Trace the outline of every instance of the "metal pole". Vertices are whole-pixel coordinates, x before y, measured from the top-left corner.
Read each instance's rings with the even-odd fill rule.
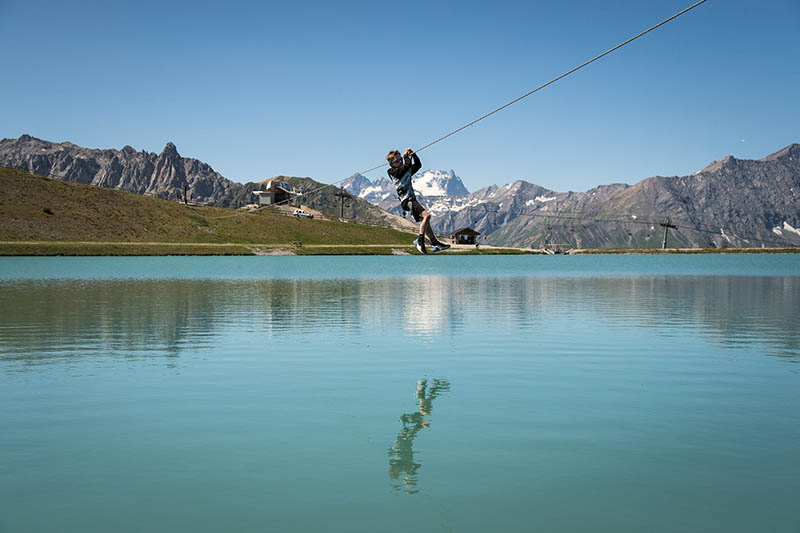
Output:
[[[340,199],[340,219],[344,219],[344,205],[345,199],[350,197],[350,193],[346,192],[344,186],[341,186],[340,191],[333,194]]]
[[[662,243],[662,249],[666,249],[668,230],[670,228],[676,228],[678,227],[672,224],[671,225],[671,221],[672,220],[668,219],[665,221],[660,223],[661,226],[664,227],[664,235]]]

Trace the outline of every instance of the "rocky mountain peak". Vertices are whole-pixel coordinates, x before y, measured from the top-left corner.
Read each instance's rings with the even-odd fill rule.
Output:
[[[432,170],[428,169],[417,173],[412,180],[413,187],[418,197],[423,198],[464,196],[470,194],[452,168],[450,171]],[[352,194],[380,206],[385,207],[381,202],[392,202],[392,205],[396,204],[396,194],[394,186],[387,178],[381,177],[373,181],[358,173],[343,181],[343,186]]]
[[[737,160],[733,156],[729,155],[721,159],[711,162],[708,166],[701,170],[695,174],[717,172],[723,168],[733,166],[735,166]]]
[[[355,173],[341,184],[350,192],[356,196],[360,196],[363,191],[373,185],[371,181],[360,173]]]
[[[229,181],[214,171],[210,166],[190,158],[181,158],[173,142],[167,143],[161,154],[150,153],[145,151],[137,152],[130,146],[125,146],[121,150],[84,148],[68,142],[55,143],[38,139],[29,135],[24,135],[19,138],[0,141],[0,165],[20,169],[43,176],[165,198],[175,199],[187,188],[194,201],[200,203],[239,204],[245,202],[237,196],[244,186]]]
[[[441,196],[464,196],[470,194],[461,180],[452,169],[448,172],[444,171],[428,169],[421,172],[417,173],[413,179],[413,186],[416,192],[426,197]]]
[[[44,147],[46,148],[54,145],[54,143],[42,140],[27,134],[23,134],[23,135],[16,139],[3,139],[24,149],[38,149]]]
[[[761,159],[761,161],[773,161],[777,160],[786,159],[800,158],[800,144],[794,143],[780,150]]]
[[[171,158],[176,157],[180,157],[176,147],[172,142],[167,142],[161,154]]]

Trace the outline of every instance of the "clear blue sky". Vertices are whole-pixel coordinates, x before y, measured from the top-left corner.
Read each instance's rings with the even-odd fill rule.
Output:
[[[182,155],[206,161],[226,177],[243,183],[279,174],[307,176],[330,183],[382,162],[388,149],[419,146],[520,95],[691,4],[691,0],[637,0],[529,2],[284,2],[267,4],[235,2],[40,2],[0,0],[0,42],[3,52],[0,92],[0,137],[16,137],[25,133],[48,140],[101,148],[132,147],[160,153],[166,141],[173,141]],[[560,191],[583,190],[602,183],[633,182],[654,175],[686,175],[721,157],[759,158],[800,139],[800,3],[796,0],[709,0],[698,8],[602,60],[422,153],[424,168],[455,169],[469,189],[523,179]]]

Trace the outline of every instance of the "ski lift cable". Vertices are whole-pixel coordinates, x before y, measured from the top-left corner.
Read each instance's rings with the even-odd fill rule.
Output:
[[[587,216],[583,213],[553,214],[523,212],[519,215],[526,216],[560,219],[576,221],[606,222],[624,224],[637,224],[653,226],[661,225],[661,222],[638,219],[633,220],[627,219]],[[725,228],[715,229],[705,229],[698,227],[705,224],[690,225],[670,223],[676,228],[718,235]],[[745,240],[750,240],[767,243],[787,245],[791,247],[795,246],[792,242],[784,238],[780,240],[772,239],[764,239],[748,235],[744,236],[736,236],[732,231],[733,236]]]
[[[708,0],[700,0],[690,6],[611,48],[528,92],[500,106],[462,126],[430,142],[415,151],[420,152],[466,129],[533,94],[582,69],[592,63],[604,57],[677,18],[706,2]],[[296,198],[310,195],[325,189],[343,183],[348,177],[333,183],[324,185],[318,188],[295,197]],[[363,175],[386,166],[386,162],[360,172]],[[287,200],[270,205],[278,205],[290,202]],[[227,215],[221,218],[236,215]]]
[[[635,220],[615,218],[586,216],[584,213],[564,213],[560,214],[521,212],[519,216],[529,216],[536,217],[568,220],[573,222],[578,221],[605,222],[625,224],[637,224],[653,226],[661,225],[661,222],[636,219]],[[785,238],[774,239],[766,239],[748,235],[737,235],[731,231],[731,235],[736,238],[744,240],[750,240],[765,243],[782,245],[792,247],[796,246],[793,242]],[[698,227],[706,224],[689,225],[672,222],[671,225],[679,229],[684,229],[704,233],[719,235],[725,228],[715,229],[706,229]]]

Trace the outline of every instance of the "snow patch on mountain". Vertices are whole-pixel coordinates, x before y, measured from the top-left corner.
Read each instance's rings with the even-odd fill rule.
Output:
[[[363,188],[357,195],[357,196],[361,198],[365,198],[373,194],[378,194],[378,195],[382,194],[383,190],[381,187],[375,186],[371,186]]]
[[[448,198],[442,198],[431,205],[430,211],[434,214],[451,213],[457,213],[465,209],[479,205],[480,201],[476,198],[471,198],[467,201],[463,198],[452,199]]]
[[[784,221],[783,226],[783,230],[791,232],[796,234],[800,237],[800,230],[795,228],[788,224],[788,222]]]
[[[546,203],[554,200],[557,198],[554,196],[549,197],[545,196],[538,196],[533,199],[529,200],[528,199],[525,203],[526,206],[531,206],[538,203]]]
[[[776,226],[772,228],[772,232],[777,235],[783,237],[784,235],[784,231],[796,234],[800,237],[800,229],[797,229],[790,225],[788,222],[784,221],[782,226]]]
[[[417,173],[412,181],[414,190],[421,195],[427,197],[452,196],[465,196],[470,193],[452,169],[448,172],[437,170],[427,170]]]

